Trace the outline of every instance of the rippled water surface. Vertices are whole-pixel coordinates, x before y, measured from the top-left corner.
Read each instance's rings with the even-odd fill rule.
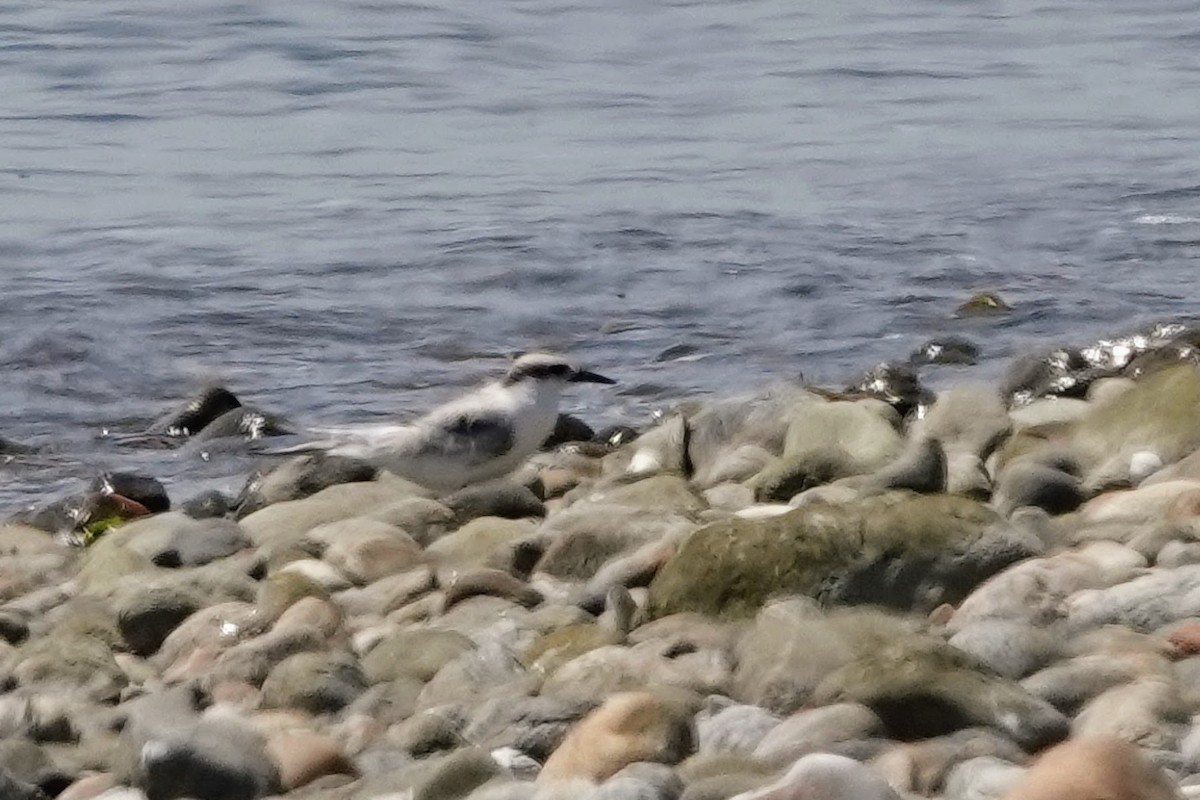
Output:
[[[0,436],[50,447],[51,453],[0,467],[0,505],[6,508],[65,488],[101,468],[143,468],[184,492],[206,479],[231,488],[245,470],[219,455],[118,448],[101,431],[136,430],[199,386],[221,381],[244,399],[304,423],[348,422],[419,410],[499,369],[511,351],[548,346],[567,351],[622,380],[618,391],[590,389],[572,398],[589,420],[644,422],[655,405],[699,393],[725,393],[796,375],[835,383],[880,360],[901,358],[927,337],[955,332],[982,345],[984,364],[932,373],[931,382],[994,375],[1008,355],[1037,343],[1085,340],[1148,320],[1191,314],[1200,295],[1200,3],[1168,0],[1099,0],[799,3],[792,0],[397,2],[347,0],[175,3],[122,0],[0,0],[0,367]],[[1001,320],[954,321],[954,306],[978,289],[997,289],[1017,310]]]

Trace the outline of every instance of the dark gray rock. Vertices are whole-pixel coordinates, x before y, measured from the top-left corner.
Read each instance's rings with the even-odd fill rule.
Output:
[[[145,588],[135,589],[116,602],[117,621],[121,634],[133,653],[143,656],[149,656],[156,652],[169,634],[185,619],[204,605],[204,599],[184,587],[161,585]]]
[[[512,519],[531,517],[545,517],[546,507],[531,489],[509,481],[499,480],[470,486],[442,498],[441,502],[453,511],[460,524],[485,516]]]
[[[181,407],[165,415],[153,423],[148,429],[148,433],[177,437],[185,437],[197,434],[221,415],[242,406],[240,402],[233,393],[222,387],[211,387],[204,390],[196,397],[188,401]]]
[[[161,482],[152,477],[126,472],[113,472],[102,474],[93,480],[88,490],[108,494],[116,494],[139,503],[152,513],[158,513],[168,511],[171,505],[165,488]]]

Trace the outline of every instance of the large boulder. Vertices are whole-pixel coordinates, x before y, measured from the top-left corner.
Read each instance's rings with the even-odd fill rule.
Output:
[[[777,595],[804,594],[830,604],[869,604],[928,612],[941,603],[957,603],[982,581],[1012,563],[1035,554],[1041,545],[1032,535],[1003,523],[993,509],[970,499],[944,495],[926,496],[897,493],[870,498],[847,506],[810,505],[769,519],[725,519],[710,524],[688,537],[651,583],[647,611],[652,618],[689,610],[711,615],[746,616]]]
[[[1176,461],[1200,448],[1200,369],[1190,363],[1166,368],[1146,376],[1130,389],[1100,404],[1076,423],[1073,438],[1076,445],[1095,464],[1103,463],[1116,454],[1130,455],[1138,451],[1152,451],[1167,465]]]

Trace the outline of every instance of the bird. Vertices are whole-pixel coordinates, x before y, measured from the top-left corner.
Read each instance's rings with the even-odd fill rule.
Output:
[[[322,430],[330,439],[274,452],[278,454],[322,451],[331,455],[357,458],[435,491],[450,492],[478,482],[501,477],[516,469],[548,439],[556,426],[561,395],[570,383],[616,384],[613,379],[575,366],[563,357],[547,353],[527,353],[516,358],[503,376],[432,410],[408,424],[376,424]]]

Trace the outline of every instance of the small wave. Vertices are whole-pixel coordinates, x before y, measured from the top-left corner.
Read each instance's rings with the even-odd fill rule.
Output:
[[[1138,217],[1133,221],[1137,224],[1148,225],[1176,225],[1200,222],[1200,217],[1189,216],[1170,214],[1146,214]]]

